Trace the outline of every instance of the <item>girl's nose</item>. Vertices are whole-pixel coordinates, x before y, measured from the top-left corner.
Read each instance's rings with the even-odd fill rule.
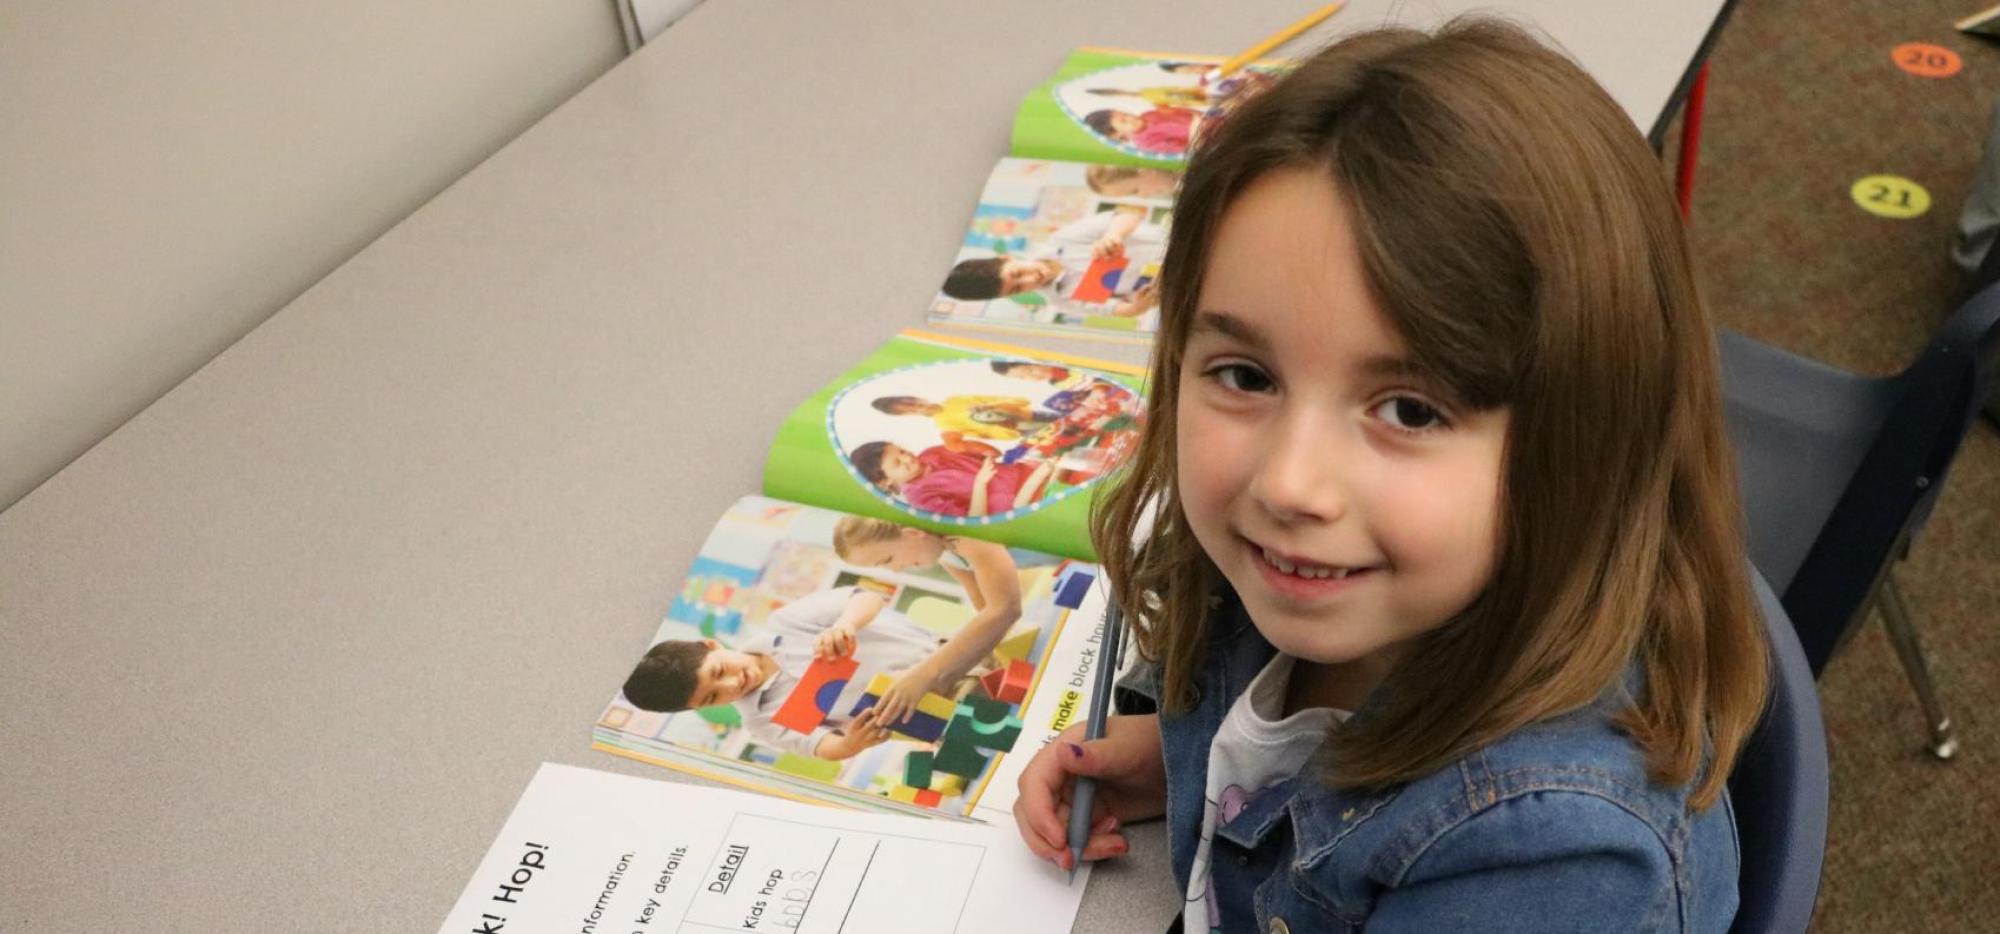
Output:
[[[1340,431],[1325,419],[1303,414],[1282,419],[1266,447],[1252,478],[1251,493],[1255,501],[1276,520],[1286,524],[1333,521],[1346,513],[1348,496],[1339,467],[1343,458]]]

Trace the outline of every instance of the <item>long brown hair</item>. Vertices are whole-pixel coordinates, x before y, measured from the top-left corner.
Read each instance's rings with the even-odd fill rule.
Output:
[[[1370,285],[1417,363],[1472,410],[1510,408],[1499,549],[1492,581],[1457,618],[1417,639],[1363,716],[1332,733],[1328,781],[1343,787],[1378,787],[1416,779],[1525,725],[1591,704],[1636,660],[1647,680],[1617,722],[1644,750],[1653,779],[1678,786],[1696,780],[1695,807],[1711,805],[1764,704],[1767,650],[1748,584],[1733,466],[1723,429],[1713,334],[1694,285],[1682,228],[1661,166],[1623,110],[1575,64],[1507,23],[1461,18],[1433,34],[1391,29],[1350,36],[1304,61],[1198,144],[1182,184],[1161,281],[1162,315],[1152,361],[1151,418],[1132,464],[1096,505],[1092,534],[1145,656],[1162,664],[1167,709],[1185,709],[1208,643],[1207,618],[1223,578],[1195,540],[1176,494],[1175,421],[1179,374],[1211,243],[1225,208],[1254,180],[1277,168],[1323,170],[1345,197]],[[1135,548],[1135,530],[1153,510],[1152,532]]]

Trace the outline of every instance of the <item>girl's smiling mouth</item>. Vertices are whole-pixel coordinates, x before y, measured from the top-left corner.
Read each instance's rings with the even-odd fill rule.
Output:
[[[1339,565],[1318,563],[1299,556],[1283,554],[1244,538],[1244,545],[1252,552],[1252,556],[1267,584],[1281,594],[1296,599],[1313,599],[1326,597],[1343,591],[1380,568],[1374,565]]]

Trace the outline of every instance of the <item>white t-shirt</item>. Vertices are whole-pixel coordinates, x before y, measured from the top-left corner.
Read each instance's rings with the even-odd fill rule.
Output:
[[[1228,711],[1211,744],[1200,842],[1192,863],[1184,913],[1184,929],[1189,932],[1220,931],[1221,920],[1210,884],[1210,860],[1213,835],[1218,825],[1236,817],[1259,792],[1295,776],[1323,741],[1329,728],[1347,717],[1349,712],[1325,708],[1309,708],[1280,719],[1295,658],[1280,653],[1261,671]]]
[[[1074,310],[1103,314],[1109,312],[1111,304],[1131,297],[1137,279],[1136,275],[1120,277],[1119,286],[1111,291],[1115,302],[1092,305],[1068,297],[1082,281],[1085,273],[1094,260],[1091,247],[1107,233],[1120,212],[1112,210],[1095,213],[1064,226],[1051,234],[1046,242],[1027,254],[1031,259],[1057,259],[1064,267],[1064,273],[1047,287],[1057,305]],[[1163,258],[1166,235],[1165,227],[1144,220],[1124,239],[1128,268],[1137,269]]]
[[[970,561],[947,546],[939,555],[938,562],[943,567],[970,573],[973,569]]]
[[[822,725],[806,735],[788,730],[771,722],[815,657],[816,638],[842,616],[856,591],[856,587],[845,587],[813,593],[776,609],[767,620],[767,631],[738,647],[743,651],[770,655],[778,662],[779,670],[756,692],[734,701],[746,728],[760,743],[810,757],[822,737],[851,720],[848,713],[876,674],[901,672],[925,660],[939,645],[939,637],[909,619],[906,615],[885,606],[870,623],[857,632],[853,656],[859,663]]]

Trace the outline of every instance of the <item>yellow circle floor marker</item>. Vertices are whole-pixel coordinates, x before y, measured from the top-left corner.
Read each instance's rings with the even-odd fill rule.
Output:
[[[1945,78],[1957,75],[1964,65],[1957,52],[1945,47],[1928,43],[1910,42],[1896,46],[1892,51],[1892,57],[1897,65],[1909,74],[1927,78]]]
[[[1878,174],[1864,177],[1856,181],[1850,189],[1851,196],[1858,206],[1872,214],[1886,218],[1907,219],[1922,215],[1929,209],[1931,201],[1929,193],[1919,184],[1909,179],[1894,175]]]

